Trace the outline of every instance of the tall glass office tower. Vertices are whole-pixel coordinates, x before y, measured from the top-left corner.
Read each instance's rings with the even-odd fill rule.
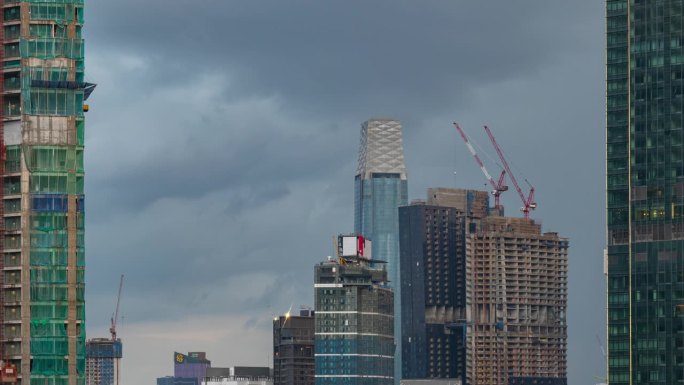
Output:
[[[401,340],[401,301],[399,269],[399,222],[398,207],[408,204],[407,179],[404,161],[401,123],[393,119],[373,118],[362,124],[360,147],[357,172],[355,178],[355,233],[364,235],[372,241],[372,259],[386,261],[390,285],[394,289],[395,341],[398,346]],[[395,357],[395,380],[397,384],[401,376],[401,347],[397,346]]]
[[[608,372],[610,385],[645,384],[675,384],[684,381],[684,138],[684,5],[682,0],[607,0],[607,186]]]

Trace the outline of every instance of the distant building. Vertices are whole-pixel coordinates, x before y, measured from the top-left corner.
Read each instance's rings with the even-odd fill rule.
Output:
[[[211,367],[211,361],[206,358],[206,352],[189,352],[187,355],[176,352],[174,354],[174,377],[183,378],[196,378],[198,385],[205,378],[207,369]]]
[[[399,208],[400,229],[402,316],[402,379],[448,379],[453,382],[457,378],[464,382],[466,373],[465,336],[463,328],[465,324],[466,289],[465,252],[465,218],[463,212],[453,207],[429,205],[423,202],[414,202],[410,205]]]
[[[400,382],[401,385],[462,385],[461,379],[439,379],[431,378],[429,379],[410,379],[404,380],[403,378]]]
[[[157,385],[201,385],[197,378],[187,378],[181,377],[167,376],[165,377],[157,378]]]
[[[288,314],[275,318],[273,322],[273,367],[274,371],[273,378],[274,385],[313,385],[315,372],[314,353],[314,311],[303,308],[298,316]]]
[[[389,284],[394,289],[395,299],[395,339],[400,345],[401,316],[400,285],[398,207],[408,204],[408,184],[403,150],[402,127],[398,120],[383,118],[372,118],[362,124],[357,171],[355,177],[355,198],[354,231],[372,241],[373,259],[385,261]],[[395,353],[397,361],[394,372],[397,385],[401,374],[401,350],[399,345]]]
[[[115,341],[105,338],[96,338],[86,341],[86,385],[119,385],[119,367],[122,356],[122,344],[120,340]]]
[[[233,367],[229,368],[208,368],[206,376],[201,383],[201,385],[273,385],[272,369],[267,367]]]
[[[370,243],[361,236],[338,236],[338,249],[339,259],[330,259],[315,266],[315,385],[361,384],[368,385],[394,385],[394,356],[395,348],[393,326],[394,295],[387,283],[387,274],[381,263],[374,268],[367,254]]]

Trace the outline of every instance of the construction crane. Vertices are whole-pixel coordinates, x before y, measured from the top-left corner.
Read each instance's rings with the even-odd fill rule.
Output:
[[[120,278],[120,282],[118,291],[117,302],[115,311],[112,316],[111,321],[110,331],[112,339],[115,343],[117,340],[116,324],[118,319],[121,296],[123,284],[124,277],[123,273]]]
[[[452,122],[475,160],[492,187],[492,193],[495,198],[495,206],[497,209],[501,209],[500,202],[500,195],[509,189],[504,183],[506,170],[502,170],[500,177],[497,181],[490,175],[481,159],[471,144],[469,139],[465,132],[457,122]]]
[[[522,201],[523,205],[521,209],[524,215],[525,219],[529,219],[529,215],[530,211],[535,209],[537,205],[534,199],[535,188],[525,179],[530,188],[527,198],[525,196],[509,166],[501,148],[498,144],[490,129],[486,126],[483,126],[498,155],[515,188]]]

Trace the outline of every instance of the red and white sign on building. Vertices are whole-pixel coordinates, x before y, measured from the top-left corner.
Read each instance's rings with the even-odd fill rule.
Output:
[[[342,252],[341,257],[355,257],[370,260],[372,259],[371,250],[371,241],[367,239],[360,235],[355,235],[351,236],[340,236],[341,252]]]

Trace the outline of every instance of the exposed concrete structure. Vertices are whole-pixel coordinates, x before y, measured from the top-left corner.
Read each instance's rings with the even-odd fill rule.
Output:
[[[444,328],[464,336],[466,344],[466,383],[473,385],[539,384],[562,385],[567,383],[567,366],[566,362],[567,338],[566,314],[567,298],[568,239],[554,233],[542,233],[541,225],[530,219],[504,217],[499,210],[490,210],[487,192],[461,189],[429,188],[425,214],[416,218],[430,221],[423,226],[427,238],[427,233],[438,242],[430,249],[418,250],[409,255],[402,255],[402,263],[410,262],[411,268],[439,260],[439,251],[449,245],[448,237],[439,234],[448,228],[448,210],[439,211],[439,207],[452,207],[466,214],[461,227],[465,240],[465,250],[460,252],[457,246],[454,253],[465,252],[465,259],[454,254],[449,260],[432,267],[432,276],[438,277],[460,261],[465,262],[465,303],[464,316],[455,302],[454,311],[447,314],[461,315],[458,320],[451,317],[430,320],[430,314],[426,312],[425,323],[444,323]],[[427,295],[438,293],[438,288],[433,288],[431,293],[424,293],[426,303],[431,300]],[[442,284],[449,288],[450,282],[443,279]],[[419,206],[409,206],[420,211]],[[409,261],[413,257],[418,260]]]
[[[36,0],[3,1],[3,78],[3,117],[4,125],[2,149],[5,162],[3,166],[3,255],[2,310],[4,358],[18,368],[20,384],[80,385],[85,383],[85,310],[84,291],[85,281],[83,165],[85,100],[94,86],[84,82],[83,0],[56,1]]]
[[[567,371],[566,362],[567,340],[566,310],[567,306],[567,258],[568,240],[555,233],[542,233],[540,225],[529,219],[491,216],[483,219],[477,229],[468,233],[466,239],[467,301],[466,306],[468,326],[467,341],[468,366],[467,371],[468,383],[474,385],[505,385],[529,378],[551,378],[555,385],[566,383]]]

